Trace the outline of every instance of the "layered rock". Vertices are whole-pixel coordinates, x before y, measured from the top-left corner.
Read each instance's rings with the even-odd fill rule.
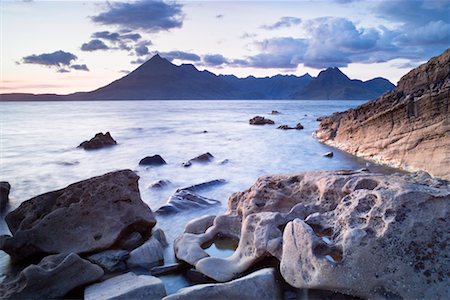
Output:
[[[80,147],[86,150],[90,150],[99,149],[104,147],[116,145],[117,143],[112,137],[109,132],[104,133],[106,134],[101,133],[97,133],[93,138],[88,141],[85,141],[81,143],[78,147]]]
[[[5,281],[0,284],[0,297],[3,299],[50,299],[61,298],[74,288],[91,283],[101,278],[104,274],[102,268],[83,259],[74,253],[68,254],[53,255],[45,258],[37,265],[31,265],[26,268],[14,279]]]
[[[13,236],[0,236],[0,248],[12,256],[18,259],[40,254],[67,253],[71,252],[78,253],[98,252],[127,241],[128,237],[136,232],[145,237],[149,236],[152,228],[156,222],[151,209],[141,200],[138,185],[138,176],[130,170],[123,170],[110,173],[72,184],[65,188],[38,196],[24,202],[15,210],[7,215],[5,219]]]
[[[213,199],[207,198],[190,191],[182,189],[183,190],[178,190],[168,199],[167,204],[159,208],[156,212],[158,214],[165,215],[177,213],[184,210],[195,209],[201,209],[220,204],[220,201]]]
[[[373,101],[341,113],[335,113],[330,116],[321,118],[319,128],[315,134],[320,141],[359,156],[396,167],[412,170],[424,170],[438,177],[450,179],[450,48],[442,54],[430,60],[402,77],[396,88]]]
[[[387,175],[373,174],[362,171],[325,171],[262,177],[248,190],[232,195],[228,202],[228,210],[226,214],[215,218],[211,226],[209,217],[204,217],[190,223],[187,229],[175,242],[175,251],[178,258],[194,266],[205,275],[219,281],[226,281],[239,276],[252,265],[266,257],[275,257],[281,262],[281,274],[288,283],[297,288],[320,289],[343,293],[365,298],[445,298],[450,292],[447,282],[449,245],[447,239],[450,216],[449,204],[450,196],[450,182],[434,179],[424,174],[406,175]],[[219,236],[240,239],[237,250],[228,258],[211,258],[201,246]]]

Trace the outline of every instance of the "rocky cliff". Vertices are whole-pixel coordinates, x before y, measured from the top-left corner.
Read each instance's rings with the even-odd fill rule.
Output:
[[[426,63],[411,71],[401,78],[396,88],[375,100],[353,109],[323,117],[319,127],[315,134],[318,140],[356,155],[382,163],[408,170],[424,170],[435,176],[450,179],[450,48],[443,53],[431,59]]]

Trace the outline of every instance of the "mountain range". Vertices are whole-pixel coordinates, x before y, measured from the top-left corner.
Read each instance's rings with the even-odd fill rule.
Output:
[[[337,68],[329,68],[320,72],[317,77],[313,77],[308,74],[302,76],[286,75],[277,75],[272,77],[258,78],[251,76],[244,78],[239,78],[233,75],[216,75],[206,70],[200,71],[192,64],[175,65],[157,54],[129,74],[105,86],[89,92],[79,92],[67,95],[45,94],[27,94],[23,93],[1,94],[0,99],[5,101],[48,100],[164,100],[241,99],[286,99],[319,100],[366,100],[378,97],[385,92],[393,89],[396,86],[386,79],[378,77],[367,81],[353,80],[349,78]]]

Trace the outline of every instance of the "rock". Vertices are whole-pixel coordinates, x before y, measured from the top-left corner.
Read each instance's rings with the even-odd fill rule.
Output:
[[[450,49],[447,49],[444,53],[431,59],[426,63],[414,69],[402,77],[396,88],[375,100],[344,112],[336,113],[321,119],[319,129],[314,133],[318,140],[358,156],[391,166],[411,171],[424,170],[435,176],[450,180],[450,124],[448,115],[450,80],[449,72],[450,64]]]
[[[189,282],[195,284],[195,285],[199,284],[210,283],[215,283],[217,282],[213,279],[203,274],[194,268],[191,268],[185,272],[185,276],[188,278]]]
[[[157,180],[157,181],[150,183],[148,187],[150,189],[161,189],[169,186],[172,185],[172,182],[168,180]]]
[[[145,242],[143,236],[138,232],[133,232],[126,236],[117,244],[117,248],[126,250],[130,251],[140,246]]]
[[[281,113],[275,110],[272,110],[271,115],[277,115],[281,114]]]
[[[183,270],[187,268],[190,265],[183,263],[174,263],[172,264],[154,267],[150,270],[151,275],[153,276],[157,276],[168,275],[174,273],[178,273]]]
[[[75,253],[54,255],[45,258],[37,265],[31,265],[26,268],[15,278],[11,280],[6,280],[0,284],[0,295],[1,299],[51,299],[64,297],[68,292],[77,287],[82,286],[100,279],[103,275],[103,270],[98,266],[93,264],[88,261],[81,258]]]
[[[226,184],[227,181],[224,179],[215,179],[217,180],[213,180],[201,183],[178,189],[177,191],[185,190],[187,191],[196,192],[218,186],[225,184]]]
[[[281,275],[291,286],[302,289],[320,289],[363,298],[434,299],[445,298],[450,292],[446,276],[448,272],[447,255],[450,246],[446,238],[450,220],[450,183],[421,174],[401,174],[385,175],[347,170],[335,171],[308,172],[291,175],[263,176],[247,191],[233,194],[228,201],[227,214],[216,217],[212,226],[204,226],[205,231],[201,234],[185,232],[175,240],[174,247],[177,258],[192,265],[203,274],[218,281],[227,281],[241,274],[256,262],[266,257],[276,257],[280,262]],[[226,258],[211,258],[201,247],[218,236],[239,238],[239,245],[234,254]]]
[[[182,164],[184,167],[188,167],[192,165],[192,163],[206,163],[211,161],[215,158],[214,157],[211,153],[207,152],[189,160],[189,161]]]
[[[220,204],[220,201],[212,199],[207,198],[199,195],[188,190],[177,190],[174,195],[173,195],[168,199],[167,204],[159,208],[155,213],[164,215],[177,213],[184,210],[195,209],[201,209]]]
[[[164,247],[168,246],[164,233],[161,229],[156,229],[153,233],[151,238],[142,245],[131,252],[128,259],[126,263],[128,267],[139,267],[148,269],[155,266],[160,265],[164,262]]]
[[[5,181],[1,181],[0,184],[0,210],[3,210],[6,206],[9,201],[9,195],[11,187],[9,183]]]
[[[77,253],[89,253],[101,251],[110,248],[123,242],[132,231],[138,232],[145,237],[149,236],[152,228],[156,222],[151,209],[141,200],[138,185],[138,176],[130,170],[121,170],[75,183],[65,188],[37,196],[22,203],[18,208],[7,215],[5,219],[13,236],[0,236],[0,248],[15,258],[20,259],[41,254],[64,253],[72,252]]]
[[[125,262],[129,256],[129,252],[124,250],[107,250],[87,257],[87,260],[102,267],[105,271],[112,272],[118,270],[125,270],[126,266]]]
[[[296,129],[299,130],[304,129],[304,128],[301,123],[298,123],[295,127],[291,127],[287,125],[281,125],[277,127],[277,129],[288,130]]]
[[[252,125],[256,125],[275,124],[274,121],[265,118],[261,116],[256,116],[249,120],[249,124]]]
[[[325,153],[321,156],[331,158],[335,155],[334,154],[333,152],[327,152]]]
[[[166,296],[165,288],[163,282],[157,277],[146,275],[138,275],[130,272],[90,286],[85,289],[84,296],[84,300],[95,300],[118,299],[151,300],[159,300]]]
[[[90,150],[103,148],[103,147],[116,145],[117,143],[112,137],[109,132],[104,133],[106,134],[101,133],[97,133],[91,140],[82,142],[78,147],[84,148],[86,150]]]
[[[150,166],[159,166],[167,164],[165,160],[159,155],[154,155],[152,156],[148,156],[140,160],[139,165]]]
[[[304,127],[301,123],[297,123],[295,127],[295,129],[300,130],[304,129]]]
[[[202,284],[184,288],[175,293],[164,298],[164,300],[215,299],[234,299],[251,300],[256,299],[263,300],[267,299],[268,300],[281,299],[281,292],[276,280],[274,268],[267,268],[255,272],[243,277],[226,283],[212,284]]]
[[[214,224],[214,221],[216,217],[215,215],[206,215],[192,220],[185,225],[184,232],[186,233],[190,233],[199,234],[203,233],[210,227]]]

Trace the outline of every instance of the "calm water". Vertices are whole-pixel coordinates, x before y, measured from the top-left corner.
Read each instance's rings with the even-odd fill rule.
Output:
[[[172,217],[159,218],[157,226],[165,231],[168,239],[172,240],[181,233],[185,223],[191,219],[202,215],[223,213],[226,209],[227,198],[234,192],[246,189],[262,174],[289,173],[310,170],[357,169],[366,166],[366,162],[317,142],[311,135],[318,125],[316,117],[356,106],[364,102],[356,101],[109,101],[105,102],[74,102],[0,103],[1,132],[0,157],[0,180],[11,182],[10,210],[16,208],[21,202],[39,194],[64,187],[74,182],[115,170],[128,168],[136,171],[140,177],[140,189],[143,200],[154,210],[162,206],[176,188],[216,179],[226,179],[228,183],[200,194],[222,201],[222,205],[208,210],[181,213]],[[95,133],[109,131],[120,145],[96,151],[85,151],[75,147],[81,142],[92,137]],[[216,157],[209,165],[194,165],[189,168],[183,168],[180,163],[208,151]],[[155,168],[138,167],[139,159],[159,153],[169,164]],[[250,126],[247,120],[256,115],[264,115],[275,121],[276,125]],[[156,192],[147,188],[150,183],[160,179],[170,180],[174,186]],[[304,126],[305,130],[276,130],[277,126],[283,124],[294,126],[300,121]],[[7,271],[8,257],[0,250],[0,273]],[[5,212],[1,216],[0,233],[7,233],[8,229],[3,220]],[[332,159],[322,157],[323,153],[332,150],[336,153]],[[173,256],[168,249],[166,261],[173,261]],[[273,110],[281,111],[280,115],[268,115]],[[372,165],[371,169],[387,170]]]

